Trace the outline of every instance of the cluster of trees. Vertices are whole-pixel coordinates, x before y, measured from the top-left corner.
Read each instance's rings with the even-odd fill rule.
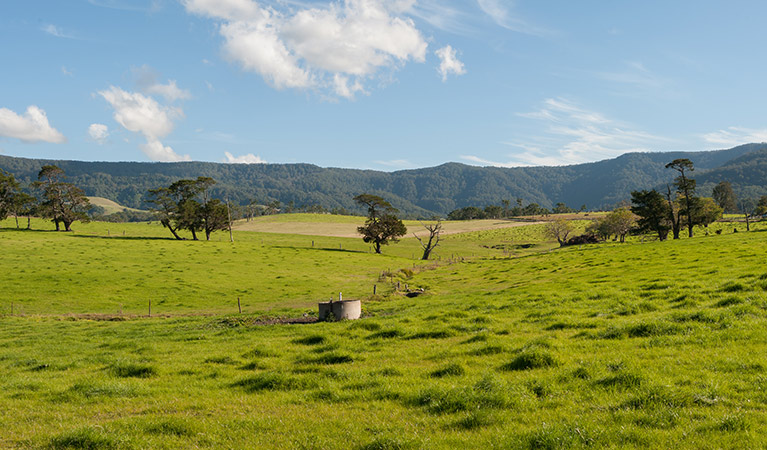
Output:
[[[39,198],[22,191],[20,184],[12,174],[0,171],[0,219],[4,219],[11,215],[15,216],[17,229],[19,227],[18,216],[28,216],[27,228],[31,227],[29,218],[33,215],[51,219],[58,232],[63,227],[65,231],[71,231],[71,225],[76,221],[89,221],[87,213],[91,207],[90,203],[82,190],[73,184],[66,181],[66,175],[62,169],[53,165],[44,165],[38,173],[37,180],[30,185],[39,192]]]
[[[579,210],[575,210],[569,207],[563,202],[556,203],[555,207],[551,210],[543,207],[536,203],[530,203],[524,206],[522,198],[517,198],[515,206],[511,206],[511,201],[507,199],[502,200],[501,205],[489,205],[482,208],[474,206],[468,206],[451,211],[447,216],[448,220],[499,219],[524,216],[543,216],[551,214],[560,214],[580,212],[585,210],[587,206],[583,205]]]
[[[696,195],[696,181],[689,176],[694,170],[693,163],[688,159],[681,158],[668,163],[665,167],[676,170],[679,174],[674,181],[672,190],[672,185],[667,185],[665,196],[655,190],[632,191],[632,204],[631,211],[638,216],[638,231],[656,233],[660,240],[665,240],[671,231],[674,239],[679,239],[681,230],[687,228],[689,237],[693,237],[693,230],[696,225],[707,226],[722,216],[724,205],[732,209],[736,199],[729,184],[720,184],[715,190],[717,199],[700,197]]]
[[[210,188],[217,182],[209,177],[199,177],[195,179],[184,179],[176,181],[169,186],[149,190],[149,200],[154,206],[153,210],[162,225],[170,231],[175,238],[179,240],[184,239],[177,233],[181,230],[188,230],[192,235],[193,240],[198,240],[197,232],[204,232],[207,241],[212,233],[219,230],[231,230],[231,217],[228,205],[217,199],[211,197]]]

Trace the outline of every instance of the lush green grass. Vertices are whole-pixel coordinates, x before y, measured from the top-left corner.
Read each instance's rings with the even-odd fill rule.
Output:
[[[427,270],[397,271],[397,278],[428,293],[412,300],[390,291],[365,303],[367,316],[360,321],[303,325],[258,325],[254,315],[177,316],[108,321],[62,316],[3,316],[0,321],[0,448],[468,448],[761,448],[767,445],[767,268],[762,264],[767,244],[766,232],[713,235],[677,241],[582,246],[548,252],[552,244],[540,243],[540,228],[485,231],[451,237],[452,248],[483,256],[448,262]],[[28,313],[45,312],[114,312],[116,302],[106,293],[110,282],[124,291],[123,302],[138,294],[136,310],[154,290],[176,300],[160,305],[175,313],[203,310],[221,313],[237,306],[216,304],[222,298],[232,303],[227,280],[262,279],[247,287],[275,293],[251,309],[298,307],[281,313],[299,315],[336,282],[364,293],[384,269],[413,268],[406,242],[387,248],[388,255],[372,255],[349,239],[340,252],[318,239],[313,250],[304,237],[239,233],[234,246],[223,240],[207,243],[77,236],[104,234],[107,224],[78,225],[76,234],[0,231],[7,301],[19,301]],[[125,236],[164,236],[159,229],[136,225]],[[518,258],[508,258],[509,250],[490,246],[535,244]],[[78,286],[67,282],[77,269],[88,278]],[[67,256],[79,256],[81,262],[55,270]],[[183,272],[161,272],[168,260]],[[97,273],[111,268],[110,278]]]

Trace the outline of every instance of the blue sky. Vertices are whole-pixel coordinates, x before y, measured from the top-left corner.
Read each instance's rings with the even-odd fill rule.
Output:
[[[480,165],[511,166],[572,164],[609,158],[632,151],[725,149],[741,143],[767,141],[765,57],[767,1],[644,1],[640,2],[464,0],[2,0],[0,8],[0,153],[19,157],[114,161],[156,161],[191,160],[252,163],[311,163],[323,166],[391,170],[432,166],[451,161]]]

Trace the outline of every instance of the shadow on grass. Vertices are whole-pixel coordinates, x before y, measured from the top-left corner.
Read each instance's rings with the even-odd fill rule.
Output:
[[[370,252],[365,251],[346,249],[332,248],[324,247],[326,248],[315,247],[293,246],[286,246],[272,246],[272,248],[282,249],[297,250],[307,250],[320,251],[331,252],[348,253],[363,254],[367,254]]]

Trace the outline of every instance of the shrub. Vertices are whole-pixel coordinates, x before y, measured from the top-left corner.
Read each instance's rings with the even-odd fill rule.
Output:
[[[265,373],[242,379],[232,384],[231,386],[243,388],[246,391],[252,393],[263,391],[285,391],[306,389],[312,387],[312,383],[300,378],[292,377],[279,373]]]
[[[465,369],[459,363],[453,363],[435,371],[431,372],[430,376],[436,378],[440,378],[450,376],[463,376],[465,373]]]
[[[557,360],[548,352],[542,349],[533,348],[533,349],[524,350],[510,362],[501,367],[502,370],[510,371],[527,370],[557,366],[558,364]]]
[[[157,373],[155,368],[148,365],[136,363],[126,363],[122,362],[120,363],[116,363],[110,366],[109,370],[114,376],[125,378],[129,377],[142,378],[148,378],[153,376]]]
[[[66,432],[51,439],[49,443],[49,447],[56,450],[73,449],[92,450],[113,449],[118,448],[118,443],[108,436],[96,431],[91,428],[83,428]]]

